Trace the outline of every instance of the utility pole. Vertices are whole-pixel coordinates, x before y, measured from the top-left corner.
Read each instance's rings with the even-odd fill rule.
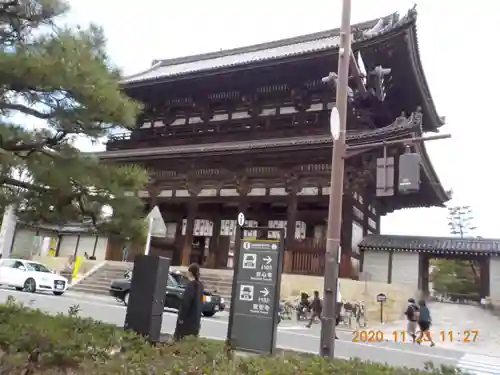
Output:
[[[351,28],[350,24],[351,12],[351,0],[342,0],[342,14],[339,51],[338,74],[332,73],[326,80],[337,78],[336,87],[336,101],[335,106],[332,110],[331,125],[332,136],[334,140],[333,145],[328,218],[324,283],[324,314],[322,318],[320,349],[320,354],[325,357],[334,358],[336,312],[340,251],[340,242],[342,218],[343,185],[344,175],[344,160],[346,148],[345,142],[348,92],[348,82],[351,45]]]

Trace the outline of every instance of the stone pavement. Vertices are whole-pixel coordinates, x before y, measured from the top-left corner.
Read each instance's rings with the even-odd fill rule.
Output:
[[[462,351],[467,353],[494,356],[500,354],[500,318],[493,315],[489,311],[481,309],[479,306],[474,306],[434,302],[429,305],[433,322],[432,331],[433,338],[438,347]],[[401,338],[406,325],[403,314],[402,315],[402,320],[392,323],[375,326],[368,328],[372,331],[379,330],[383,332],[385,337],[397,337]],[[475,340],[473,339],[477,331],[477,336]],[[422,345],[429,345],[425,343]]]

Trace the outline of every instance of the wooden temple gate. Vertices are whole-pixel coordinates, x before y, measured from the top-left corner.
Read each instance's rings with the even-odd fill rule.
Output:
[[[227,51],[155,62],[151,69],[123,80],[123,88],[130,97],[144,103],[144,110],[137,122],[137,128],[126,134],[116,134],[109,138],[106,151],[98,155],[109,162],[140,164],[151,171],[151,183],[147,191],[135,192],[143,197],[149,209],[157,204],[171,229],[168,238],[153,242],[155,250],[171,252],[175,263],[185,265],[194,260],[211,267],[227,267],[231,237],[221,225],[223,220],[235,221],[239,211],[249,219],[267,227],[270,221],[282,223],[289,234],[301,230],[300,236],[286,236],[285,272],[322,275],[324,267],[326,225],[331,164],[332,140],[329,129],[330,111],[334,106],[335,88],[322,82],[322,78],[334,70],[338,55],[338,29],[324,32]],[[413,10],[400,20],[391,16],[353,26],[353,51],[363,59],[368,74],[362,78],[356,60],[352,59],[346,140],[349,146],[418,136],[427,131],[436,132],[443,123],[432,103],[418,55],[415,24],[416,14]],[[384,151],[376,148],[346,154],[341,246],[342,250],[341,277],[356,277],[361,256],[357,245],[366,234],[379,232],[380,216],[401,208],[439,206],[449,199],[438,179],[423,145],[414,145],[411,149],[421,155],[421,185],[418,193],[377,196],[376,161]],[[391,145],[386,151],[396,164],[404,150],[403,145]],[[196,233],[196,218],[210,224],[210,235]],[[380,76],[381,65],[391,70],[388,76]]]

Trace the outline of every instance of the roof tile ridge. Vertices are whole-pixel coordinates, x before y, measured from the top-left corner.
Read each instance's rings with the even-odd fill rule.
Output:
[[[272,48],[277,48],[331,37],[339,35],[340,28],[335,28],[297,36],[240,47],[223,50],[167,59],[157,59],[153,60],[152,64],[154,67],[161,66],[168,66],[200,61],[209,59],[234,55],[244,53],[255,52]],[[352,25],[353,28],[363,29],[373,27],[380,19],[384,19],[391,16],[384,17],[379,17],[375,19]]]

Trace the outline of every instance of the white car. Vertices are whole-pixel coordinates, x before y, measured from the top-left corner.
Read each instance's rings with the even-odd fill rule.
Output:
[[[51,292],[55,295],[61,295],[66,291],[68,284],[68,280],[64,277],[55,273],[42,264],[34,261],[19,259],[7,259],[0,259],[0,285],[14,287],[19,291],[23,290],[27,292],[34,293],[37,291],[46,291]]]

